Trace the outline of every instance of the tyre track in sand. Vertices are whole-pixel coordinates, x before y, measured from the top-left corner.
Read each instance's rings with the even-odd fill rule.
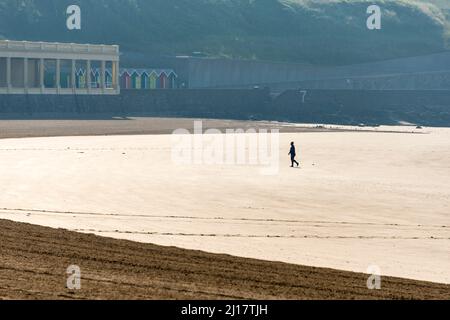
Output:
[[[215,221],[240,221],[245,222],[282,223],[305,224],[344,225],[394,227],[428,228],[449,229],[450,226],[444,225],[433,225],[411,224],[384,223],[364,222],[333,221],[315,220],[283,219],[274,219],[268,218],[264,219],[260,218],[236,218],[214,217],[183,216],[181,215],[159,215],[137,214],[106,213],[92,212],[63,211],[53,210],[28,209],[20,208],[0,208],[0,213],[13,214],[19,214],[23,213],[34,214],[68,215],[83,216],[97,216],[116,217],[139,218],[146,218],[153,219],[157,218],[166,219],[196,220]]]

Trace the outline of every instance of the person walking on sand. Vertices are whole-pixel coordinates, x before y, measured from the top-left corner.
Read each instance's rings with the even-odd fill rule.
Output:
[[[296,155],[296,150],[294,142],[291,142],[291,146],[290,151],[288,155],[292,156],[291,157],[291,163],[292,163],[291,167],[294,167],[294,164],[296,164],[298,168],[299,164],[295,159]]]

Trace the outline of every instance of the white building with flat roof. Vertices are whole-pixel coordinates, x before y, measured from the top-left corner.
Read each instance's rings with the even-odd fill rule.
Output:
[[[0,94],[120,94],[119,75],[119,45],[102,45],[17,41],[0,40]],[[91,78],[94,74],[93,70],[99,70],[99,85],[94,86]]]

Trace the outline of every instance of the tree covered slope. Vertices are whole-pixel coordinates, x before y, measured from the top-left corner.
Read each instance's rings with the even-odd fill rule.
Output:
[[[33,40],[93,43],[120,44],[124,52],[136,52],[153,55],[189,54],[197,50],[213,56],[302,62],[337,65],[416,55],[445,50],[448,46],[449,12],[446,8],[449,1],[429,0],[418,1],[394,0],[276,0],[4,0],[0,2],[0,38],[18,40]],[[68,31],[66,27],[66,7],[71,4],[78,4],[82,10],[82,31]],[[382,30],[370,31],[366,28],[367,7],[374,3],[380,5],[383,11]]]

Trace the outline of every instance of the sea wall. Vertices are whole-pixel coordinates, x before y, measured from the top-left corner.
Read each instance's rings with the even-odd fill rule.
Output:
[[[108,114],[118,116],[134,115],[151,116],[240,118],[248,118],[253,114],[261,116],[268,113],[271,102],[269,93],[264,90],[228,90],[123,90],[119,96],[111,95],[0,95],[0,117],[23,116],[42,117],[43,115],[60,117],[87,116],[98,114]]]
[[[276,97],[271,96],[269,90],[259,89],[248,90],[240,89],[217,89],[191,90],[123,90],[119,96],[73,95],[0,95],[0,118],[32,118],[53,117],[57,118],[90,117],[101,115],[109,117],[116,116],[194,117],[232,119],[244,119],[285,121],[315,123],[358,124],[363,123],[367,125],[409,123],[430,126],[450,126],[450,90],[317,90],[289,90]]]
[[[280,115],[281,119],[298,122],[317,123],[358,124],[363,123],[368,125],[410,123],[431,126],[450,126],[450,90],[320,90],[290,90],[283,93],[274,100],[272,110],[276,110],[274,115]]]

